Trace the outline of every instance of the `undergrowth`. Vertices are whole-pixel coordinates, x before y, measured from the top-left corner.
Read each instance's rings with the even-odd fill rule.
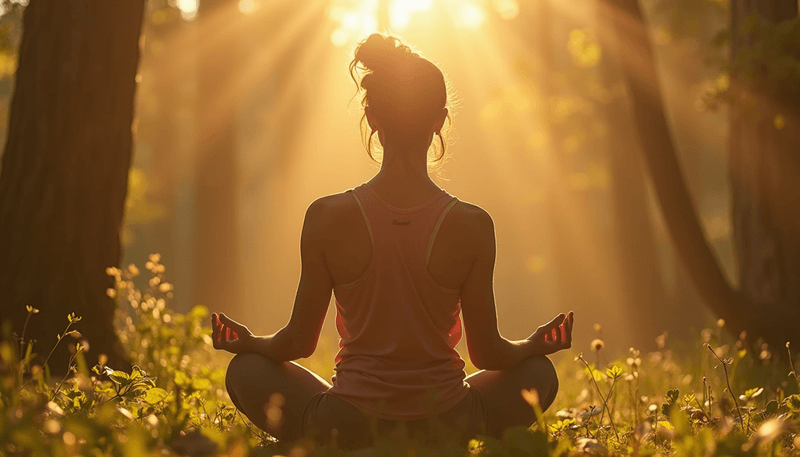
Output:
[[[561,388],[555,404],[542,416],[535,392],[522,392],[540,419],[531,429],[510,429],[500,440],[476,436],[466,449],[445,447],[433,448],[387,438],[369,450],[351,451],[316,446],[311,442],[280,443],[253,425],[232,406],[224,388],[224,369],[230,356],[213,350],[205,306],[196,306],[184,315],[169,309],[174,287],[163,278],[165,270],[158,255],[152,255],[146,265],[150,275],[142,292],[137,286],[139,271],[133,264],[124,270],[108,268],[117,285],[107,293],[118,302],[117,323],[119,337],[135,366],[128,373],[106,365],[107,360],[87,361],[84,355],[88,343],[80,339],[80,316],[69,314],[55,345],[67,344],[71,352],[70,371],[63,377],[50,376],[46,362],[35,365],[36,352],[56,349],[35,347],[23,331],[0,344],[0,456],[258,456],[369,455],[540,456],[589,455],[766,456],[800,455],[800,379],[792,364],[789,375],[776,359],[793,360],[789,345],[778,354],[746,340],[745,334],[735,340],[727,337],[722,320],[716,328],[704,330],[695,352],[679,356],[670,351],[666,334],[657,338],[658,350],[644,354],[632,347],[627,357],[602,364],[604,344],[600,337],[591,343],[591,357],[580,354],[563,360],[558,368]],[[303,363],[311,367],[332,361],[332,354],[318,354]],[[53,318],[28,305],[28,319]]]

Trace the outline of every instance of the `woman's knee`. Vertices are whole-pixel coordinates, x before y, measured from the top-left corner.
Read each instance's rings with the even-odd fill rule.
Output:
[[[523,384],[530,388],[534,388],[538,391],[541,408],[545,410],[551,405],[555,398],[559,385],[557,372],[553,363],[547,356],[532,356],[521,362],[518,369],[523,379]]]
[[[251,384],[253,379],[268,379],[271,373],[275,373],[279,368],[279,363],[267,357],[253,353],[241,353],[234,356],[229,363],[225,380],[227,390],[233,399],[235,387],[244,384]]]

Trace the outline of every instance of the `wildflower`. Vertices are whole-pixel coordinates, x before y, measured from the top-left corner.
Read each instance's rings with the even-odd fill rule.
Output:
[[[600,339],[594,339],[591,343],[591,347],[593,351],[598,352],[604,348],[604,342]]]
[[[725,323],[725,320],[721,318],[717,320],[717,326],[720,328],[724,327]]]
[[[112,288],[108,288],[106,291],[106,295],[111,298],[115,298],[117,294],[117,293],[116,289]]]
[[[593,327],[594,329],[598,334],[602,332],[602,326],[600,324],[596,323]]]
[[[138,276],[140,272],[139,273],[139,269],[133,264],[131,264],[128,266],[128,270],[130,274],[134,277]]]
[[[538,392],[536,389],[522,389],[521,392],[523,398],[530,406],[534,408],[540,405],[540,402]]]

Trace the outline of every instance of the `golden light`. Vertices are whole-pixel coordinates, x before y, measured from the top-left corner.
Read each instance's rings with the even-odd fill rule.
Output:
[[[519,15],[519,3],[515,0],[495,0],[494,5],[495,9],[501,18],[505,20],[511,20]]]
[[[457,3],[456,8],[455,22],[457,26],[469,29],[476,29],[481,27],[486,20],[486,14],[484,9],[477,4],[470,1],[462,1]]]
[[[395,0],[392,5],[390,11],[390,24],[393,29],[401,30],[406,28],[409,24],[413,13],[426,10],[431,7],[431,0]]]
[[[198,0],[177,0],[176,7],[181,11],[181,15],[184,20],[189,21],[193,20],[197,17],[198,5],[199,7]]]
[[[377,31],[378,27],[377,13],[378,5],[377,1],[373,0],[367,0],[352,6],[345,6],[344,2],[332,2],[333,4],[328,11],[328,15],[333,21],[339,25],[331,34],[330,39],[333,44],[338,47],[344,46],[349,43],[356,42]]]
[[[250,14],[254,12],[259,6],[256,0],[239,0],[238,8],[241,13],[246,14]]]

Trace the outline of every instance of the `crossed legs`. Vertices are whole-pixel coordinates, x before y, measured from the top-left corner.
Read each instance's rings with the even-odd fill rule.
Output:
[[[257,354],[247,353],[235,356],[229,365],[226,377],[226,386],[234,405],[257,426],[279,439],[291,442],[308,433],[306,421],[339,421],[339,437],[364,437],[370,434],[370,418],[336,396],[323,394],[332,386],[317,375],[293,362],[278,362]],[[537,389],[541,407],[544,411],[552,404],[558,389],[558,381],[555,369],[547,357],[536,356],[526,359],[508,370],[476,372],[465,379],[473,391],[463,402],[441,416],[443,420],[451,421],[455,415],[468,411],[471,419],[481,423],[487,435],[500,437],[505,429],[516,426],[529,426],[536,421],[532,407],[521,396],[522,389]],[[307,412],[307,408],[314,408],[315,411]]]

